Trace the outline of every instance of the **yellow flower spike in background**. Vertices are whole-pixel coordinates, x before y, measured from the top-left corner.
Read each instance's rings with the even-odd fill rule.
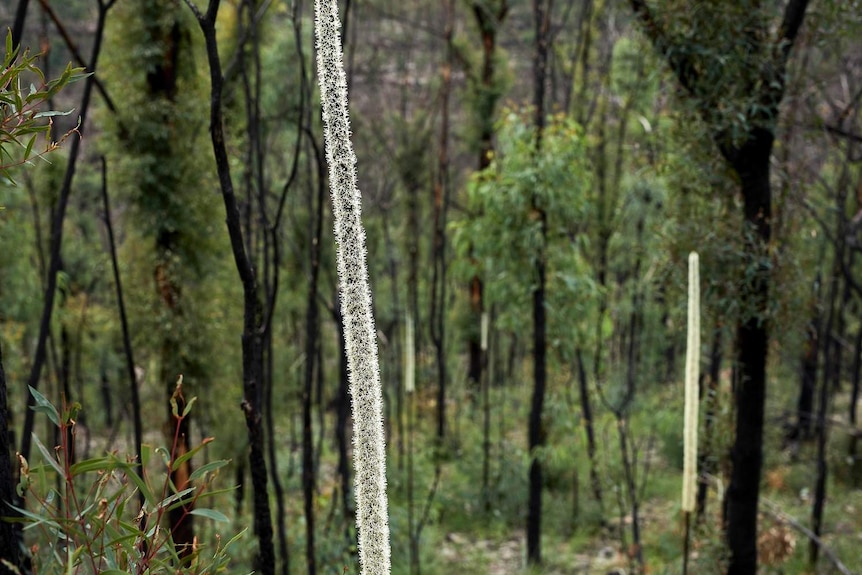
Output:
[[[692,252],[689,256],[688,315],[687,350],[686,356],[685,379],[684,442],[684,458],[682,500],[682,511],[692,513],[695,509],[695,499],[697,472],[698,391],[700,351],[699,261],[697,252]]]
[[[695,496],[697,479],[698,388],[700,353],[700,310],[699,277],[699,260],[696,251],[689,254],[687,347],[685,373],[684,442],[684,453],[682,499],[681,507],[685,517],[685,526],[683,558],[683,575],[687,574],[690,533],[690,517],[695,508]]]

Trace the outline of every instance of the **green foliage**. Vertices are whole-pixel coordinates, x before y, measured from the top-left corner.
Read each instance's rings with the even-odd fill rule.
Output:
[[[26,50],[19,56],[20,48],[13,48],[11,29],[6,36],[5,53],[0,74],[0,182],[14,185],[10,170],[14,167],[30,162],[33,158],[42,157],[58,148],[76,129],[69,130],[56,141],[51,140],[52,117],[71,114],[72,110],[67,111],[43,110],[42,106],[67,85],[84,77],[83,68],[75,68],[68,64],[60,77],[47,81],[37,64],[38,56],[32,56]],[[40,136],[44,138],[44,146],[36,145]]]
[[[472,177],[467,190],[471,219],[454,223],[454,245],[458,255],[456,274],[466,279],[477,269],[485,282],[487,304],[500,304],[499,324],[508,330],[520,324],[520,315],[530,309],[529,298],[536,280],[534,269],[538,258],[544,258],[547,264],[549,317],[572,319],[577,323],[557,324],[551,319],[550,337],[570,337],[573,329],[581,327],[576,319],[595,292],[586,262],[581,254],[582,232],[591,214],[591,206],[586,192],[590,183],[582,131],[572,120],[563,116],[552,116],[545,130],[541,151],[535,151],[535,131],[525,114],[509,111],[500,126],[498,152],[490,167]],[[546,215],[547,234],[543,238],[541,211]]]
[[[211,438],[180,455],[176,439],[171,448],[143,446],[143,462],[114,453],[75,462],[73,453],[79,404],[64,405],[59,409],[37,390],[29,388],[35,402],[34,410],[45,415],[56,429],[60,444],[53,448],[46,447],[34,433],[33,441],[44,463],[32,466],[20,456],[19,496],[26,495],[31,504],[28,508],[17,508],[26,530],[37,533],[32,549],[34,569],[41,574],[160,574],[186,575],[227,572],[229,566],[231,549],[242,536],[242,532],[223,543],[219,537],[210,545],[197,544],[191,549],[180,549],[174,543],[169,530],[163,528],[162,523],[168,511],[186,505],[186,513],[220,523],[229,523],[228,518],[221,512],[200,505],[220,492],[212,487],[220,469],[229,463],[225,460],[216,460],[196,468],[189,478],[190,487],[179,490],[172,482],[170,472],[202,451]],[[183,414],[175,413],[176,429],[189,412],[194,398],[187,403]],[[138,492],[144,496],[143,508],[138,507]],[[155,473],[147,472],[153,465],[160,470]]]

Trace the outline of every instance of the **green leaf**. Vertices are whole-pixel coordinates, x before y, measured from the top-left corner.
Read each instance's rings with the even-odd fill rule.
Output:
[[[168,497],[163,500],[158,504],[157,509],[161,509],[167,507],[176,502],[177,502],[184,497],[194,491],[195,487],[191,487],[183,490],[172,495]]]
[[[30,520],[29,526],[46,525],[57,530],[62,530],[60,524],[48,518],[39,515],[17,506],[9,505],[14,509],[23,517]]]
[[[100,458],[93,458],[75,463],[70,468],[70,472],[73,477],[83,474],[95,471],[107,471],[115,468],[110,459],[103,457]]]
[[[23,159],[26,160],[29,158],[32,151],[33,145],[34,145],[37,138],[37,136],[33,135],[30,139],[25,149]]]
[[[182,416],[184,417],[187,416],[197,399],[196,395],[195,397],[192,397],[190,401],[184,407]]]
[[[59,413],[46,397],[34,388],[32,386],[28,386],[31,394],[36,402],[36,405],[31,408],[34,411],[38,413],[45,413],[54,424],[59,427],[60,423]]]
[[[175,471],[188,460],[200,451],[204,446],[210,442],[206,440],[203,443],[192,449],[188,451],[176,459],[171,466],[171,471]]]
[[[207,518],[211,519],[218,522],[226,523],[230,522],[228,518],[222,513],[212,509],[202,508],[197,508],[190,511],[190,514]]]
[[[205,475],[223,467],[228,464],[229,460],[217,460],[206,464],[196,469],[192,473],[189,478],[190,481],[194,481],[205,476]]]
[[[61,111],[52,110],[48,111],[40,112],[34,115],[34,119],[42,118],[46,117],[65,116],[71,115],[74,110],[75,109],[71,109],[65,112]]]
[[[65,472],[51,452],[44,446],[35,433],[34,432],[31,436],[36,446],[41,453],[46,462],[50,464],[53,469],[57,472],[60,477],[65,478]]]
[[[134,467],[130,464],[123,461],[115,457],[113,459],[115,464],[126,473],[127,478],[134,483],[144,496],[146,501],[154,507],[157,503],[152,492],[144,481],[138,476]]]

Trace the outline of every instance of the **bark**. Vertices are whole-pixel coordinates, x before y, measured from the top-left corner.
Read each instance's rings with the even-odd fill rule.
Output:
[[[262,343],[261,335],[262,307],[258,298],[257,283],[253,266],[247,255],[244,244],[239,209],[232,181],[223,128],[222,113],[222,93],[224,82],[218,48],[215,23],[220,1],[210,0],[206,12],[202,14],[193,2],[185,1],[195,14],[205,39],[211,81],[210,108],[210,132],[222,197],[226,213],[226,220],[232,252],[243,290],[243,315],[242,352],[243,396],[242,409],[245,417],[250,446],[249,461],[253,489],[254,533],[258,537],[259,549],[254,561],[254,568],[265,575],[275,575],[275,557],[273,543],[273,534],[267,488],[267,467],[265,457],[261,407]]]
[[[828,314],[823,333],[823,346],[822,355],[825,362],[818,393],[818,407],[816,417],[817,444],[815,465],[817,470],[812,509],[812,531],[818,538],[822,533],[822,523],[825,505],[828,471],[826,456],[828,433],[827,419],[829,411],[829,389],[836,389],[835,383],[840,377],[840,341],[833,336],[833,325],[837,324],[837,331],[843,330],[843,308],[849,295],[849,287],[845,280],[843,301],[839,305],[838,294],[841,283],[841,271],[844,265],[846,243],[842,234],[835,248],[834,262],[828,304]],[[820,547],[812,540],[809,546],[809,562],[812,570],[816,571]],[[840,208],[846,203],[846,196],[840,193],[837,202],[838,210],[836,210],[837,225],[840,230],[843,223],[843,213]]]
[[[806,328],[807,335],[803,350],[801,384],[797,404],[796,426],[792,432],[790,439],[808,440],[811,436],[814,407],[814,399],[819,353],[820,331],[818,319],[812,319]]]
[[[336,400],[336,419],[335,432],[338,455],[337,469],[340,478],[342,505],[343,514],[346,520],[351,520],[356,516],[350,504],[351,498],[351,485],[347,429],[350,416],[349,376],[342,320],[338,305],[332,307],[331,311],[338,335],[339,352],[339,382]]]
[[[708,391],[705,398],[706,406],[704,428],[703,445],[698,454],[698,467],[701,477],[717,474],[717,457],[712,451],[713,438],[718,402],[718,392],[722,359],[723,326],[719,324],[714,327],[711,348],[708,375]],[[706,510],[708,483],[705,479],[701,479],[698,484],[698,488],[696,500],[696,510],[698,521],[702,520],[705,516]]]
[[[399,336],[398,323],[402,317],[402,310],[400,302],[397,264],[394,247],[390,231],[389,216],[385,209],[382,214],[382,222],[387,263],[387,270],[390,282],[390,295],[392,304],[393,322],[391,331],[393,343],[391,347],[394,375],[393,379],[396,390],[395,395],[395,413],[397,460],[397,466],[400,472],[404,469],[405,441],[404,416],[405,392],[403,383],[403,374],[402,365],[403,349],[399,342]],[[341,388],[342,385],[348,386],[347,380],[339,379],[340,383],[338,401],[342,401],[342,392],[346,395],[348,387]],[[341,357],[342,361],[346,361],[346,355],[342,352]],[[343,339],[343,332],[339,331],[339,337]],[[347,415],[349,415],[349,407],[344,408],[348,410]],[[338,323],[340,318],[335,318]],[[349,509],[345,506],[345,512]]]
[[[15,483],[13,477],[12,461],[10,457],[11,445],[9,432],[10,418],[10,413],[7,406],[7,388],[5,374],[2,363],[2,349],[0,349],[0,505],[7,511],[9,505],[16,504],[15,491]],[[0,557],[23,571],[19,556],[19,537],[12,523],[5,521],[0,521]],[[0,575],[14,575],[14,571],[0,562]],[[9,512],[13,517],[16,513]]]
[[[491,165],[494,150],[493,141],[495,108],[500,95],[495,87],[497,82],[495,61],[497,48],[497,32],[509,12],[508,0],[500,0],[495,3],[473,1],[472,8],[480,31],[482,46],[482,65],[479,79],[478,102],[476,109],[479,125],[479,147],[478,170],[482,171]],[[483,281],[476,273],[471,279],[469,287],[471,318],[471,327],[468,337],[468,381],[472,389],[477,389],[482,379],[483,364],[480,337],[478,329],[484,309],[483,296]]]
[[[81,146],[81,137],[72,138],[68,161],[56,207],[51,219],[50,252],[47,279],[44,290],[43,305],[36,348],[27,384],[34,389],[38,388],[42,370],[44,366],[57,286],[57,276],[61,266],[61,251],[63,231],[63,224],[71,192]],[[92,54],[88,71],[95,72],[100,53],[107,11],[113,6],[115,0],[100,1]],[[35,412],[31,408],[34,404],[33,397],[29,396],[22,435],[20,452],[25,459],[29,459]],[[80,134],[84,133],[94,82],[95,75],[89,75],[86,80],[80,109]]]
[[[450,101],[454,52],[452,43],[454,31],[454,1],[446,3],[446,26],[444,34],[446,45],[446,58],[443,65],[441,96],[441,121],[436,180],[434,184],[434,211],[431,300],[429,319],[432,342],[435,348],[438,382],[437,411],[437,439],[441,444],[446,434],[446,407],[447,375],[445,349],[446,287],[446,230],[450,189],[449,174],[449,151]]]
[[[578,368],[578,374],[579,388],[581,400],[581,410],[587,442],[587,451],[590,464],[590,478],[592,491],[598,505],[603,515],[603,497],[601,481],[598,471],[597,466],[598,465],[596,455],[597,451],[593,421],[592,409],[585,365],[583,359],[581,350],[577,348],[576,353]]]
[[[537,255],[535,267],[535,286],[533,290],[533,357],[534,385],[528,429],[528,438],[531,461],[529,476],[529,492],[526,531],[527,545],[527,562],[535,566],[541,563],[541,532],[542,510],[543,468],[538,452],[545,444],[546,435],[543,423],[543,407],[546,389],[546,346],[547,330],[545,313],[546,279],[545,244],[547,229],[546,213],[533,197],[533,209],[540,223],[542,242]],[[546,119],[544,110],[546,69],[549,46],[548,37],[551,0],[533,0],[536,51],[534,59],[534,106],[536,134],[535,148],[537,153],[541,151],[543,134]]]
[[[102,195],[104,214],[118,307],[121,325],[125,363],[131,394],[135,451],[137,458],[136,474],[143,480],[142,455],[142,435],[141,404],[139,395],[129,328],[125,307],[112,224],[107,183],[107,168],[106,161],[103,155],[101,159],[102,177]],[[107,384],[107,378],[103,374],[103,391],[109,419],[110,417],[110,390]],[[145,501],[143,492],[138,490],[139,505],[143,508]]]
[[[857,428],[857,408],[859,400],[860,390],[860,374],[862,374],[862,327],[861,325],[856,334],[854,342],[854,358],[852,371],[851,390],[851,395],[848,410],[849,421],[851,429],[848,444],[848,456],[851,467],[851,475],[854,486],[858,485],[860,462],[857,453],[858,441],[860,434]]]
[[[743,201],[744,222],[752,234],[746,238],[745,250],[756,273],[746,275],[742,291],[750,298],[754,312],[740,318],[737,327],[736,352],[739,380],[735,390],[736,416],[735,439],[732,451],[733,469],[725,503],[726,538],[730,552],[728,575],[755,575],[757,571],[757,515],[762,464],[764,407],[766,396],[766,366],[769,338],[767,313],[769,300],[769,255],[771,206],[770,161],[780,103],[785,93],[787,61],[805,16],[808,0],[790,0],[785,6],[783,16],[774,39],[752,37],[754,50],[765,52],[772,61],[762,69],[741,71],[746,75],[737,80],[747,88],[757,105],[750,105],[747,122],[752,127],[742,143],[735,143],[721,126],[713,126],[713,138],[722,155],[738,177]],[[704,95],[708,91],[691,50],[681,50],[645,0],[629,1],[647,36],[674,73],[684,90],[692,97],[701,115],[708,120],[721,101]]]
[[[19,48],[21,43],[29,0],[19,0],[12,29],[12,43],[13,49]]]
[[[766,316],[769,294],[767,251],[770,237],[771,193],[769,181],[769,159],[774,135],[764,129],[756,129],[749,142],[739,151],[741,159],[733,166],[741,178],[745,221],[755,232],[746,249],[756,260],[757,272],[750,277],[743,289],[754,299],[755,313],[740,320],[737,330],[736,357],[740,382],[734,392],[736,411],[735,439],[731,455],[733,468],[729,487],[726,496],[726,536],[731,553],[728,575],[754,575],[757,569],[757,519],[760,481],[763,461],[763,441],[764,409],[766,397],[766,370],[769,336]]]
[[[323,365],[316,365],[317,349],[319,334],[318,306],[317,302],[320,252],[325,185],[322,174],[318,174],[316,197],[316,211],[314,198],[309,197],[309,236],[310,276],[308,289],[306,315],[306,353],[304,388],[303,387],[302,479],[306,525],[306,566],[309,575],[316,575],[315,539],[315,511],[314,506],[315,484],[315,473],[312,416],[315,366],[319,372]],[[322,168],[320,162],[317,167]]]

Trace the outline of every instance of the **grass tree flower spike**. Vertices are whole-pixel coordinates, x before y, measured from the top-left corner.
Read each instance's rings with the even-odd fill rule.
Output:
[[[406,316],[405,335],[405,392],[409,394],[413,393],[415,389],[415,344],[414,325],[412,316],[408,313]]]
[[[692,252],[689,256],[688,315],[688,325],[685,379],[684,438],[684,458],[682,504],[682,512],[694,512],[697,471],[698,392],[700,349],[700,317],[699,266],[698,253]]]
[[[315,0],[317,62],[325,136],[325,142],[334,217],[341,304],[349,371],[354,429],[353,433],[358,540],[362,575],[388,575],[390,571],[390,549],[386,487],[384,435],[382,412],[382,396],[377,347],[366,261],[365,233],[361,220],[361,202],[356,183],[355,156],[350,138],[350,131],[346,77],[343,66],[338,7],[336,0]]]

